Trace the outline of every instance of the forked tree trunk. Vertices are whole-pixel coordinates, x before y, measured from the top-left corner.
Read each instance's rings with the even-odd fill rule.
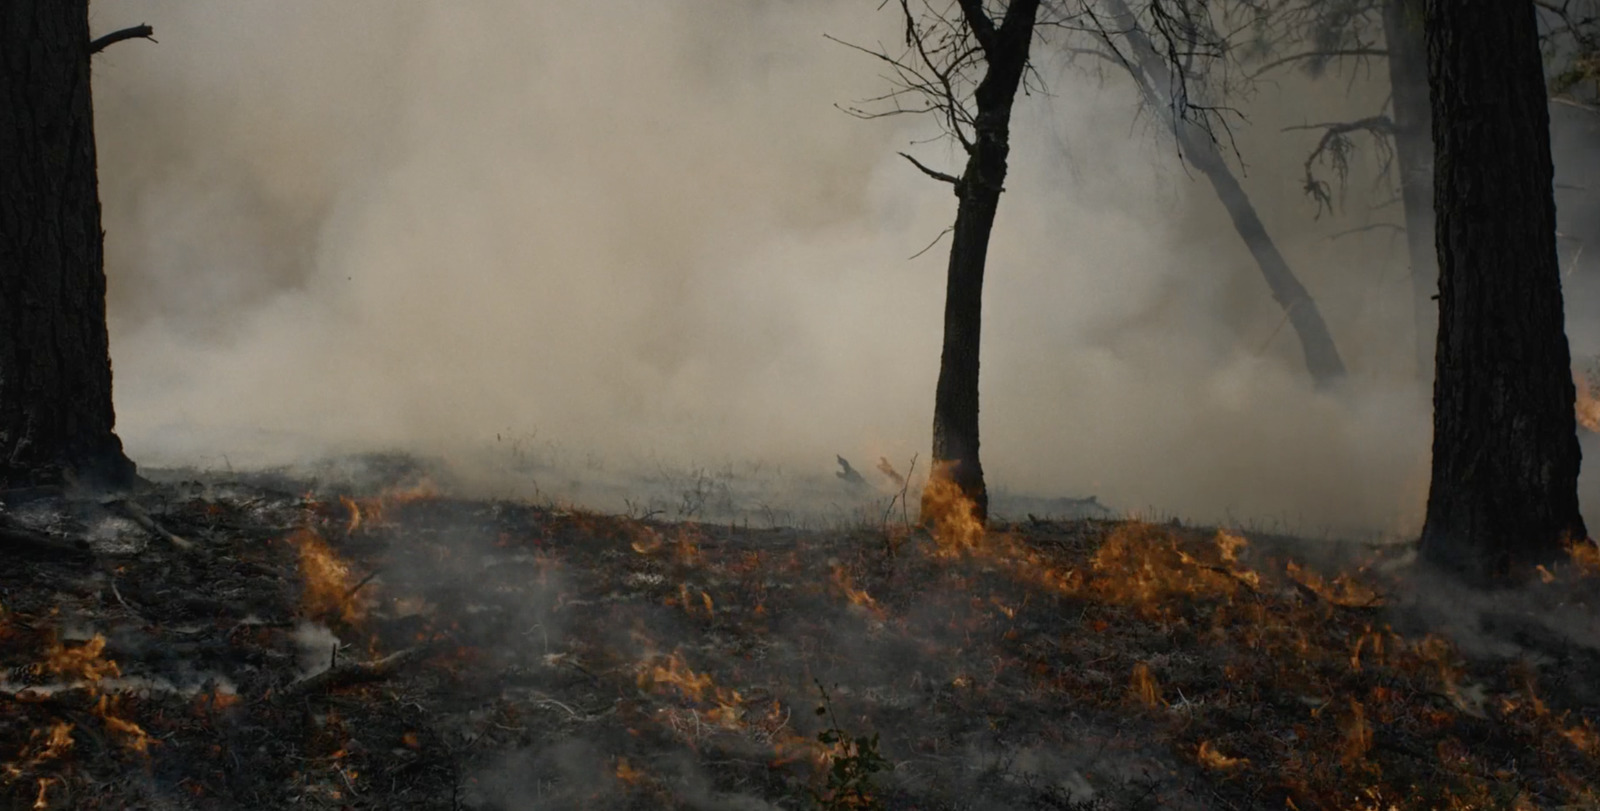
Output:
[[[87,0],[9,0],[0,3],[0,487],[75,479],[117,487],[134,481],[135,471],[113,430],[112,386],[105,307],[105,282],[90,82],[90,43]]]
[[[1118,31],[1128,43],[1134,62],[1126,66],[1153,108],[1164,111],[1186,160],[1206,177],[1232,220],[1235,229],[1251,253],[1274,299],[1283,308],[1300,341],[1307,369],[1318,387],[1328,387],[1345,377],[1346,369],[1332,336],[1314,300],[1296,276],[1270,236],[1253,205],[1210,134],[1173,110],[1174,90],[1169,62],[1152,44],[1124,0],[1106,0]]]
[[[1013,102],[1027,65],[1039,0],[1011,0],[999,26],[994,25],[978,0],[962,0],[962,11],[985,55],[986,71],[975,92],[976,112],[967,164],[954,189],[959,200],[948,267],[942,355],[935,399],[933,430],[933,456],[937,474],[948,477],[973,504],[973,515],[980,523],[987,519],[988,498],[979,452],[979,367],[983,285],[988,245],[1007,171],[1010,119]],[[937,520],[925,498],[922,511],[924,521]]]
[[[1415,339],[1413,345],[1418,378],[1426,380],[1433,374],[1438,321],[1438,263],[1434,248],[1433,151],[1426,42],[1423,29],[1423,0],[1386,0],[1383,10],[1392,101],[1396,165],[1399,173],[1413,299]]]
[[[1557,558],[1564,541],[1586,537],[1575,491],[1581,456],[1575,430],[1573,386],[1555,241],[1555,211],[1548,111],[1533,3],[1498,0],[1426,0],[1426,29],[1435,157],[1435,203],[1440,280],[1440,324],[1436,364],[1432,477],[1420,549],[1425,560],[1480,584],[1519,578],[1530,566]]]

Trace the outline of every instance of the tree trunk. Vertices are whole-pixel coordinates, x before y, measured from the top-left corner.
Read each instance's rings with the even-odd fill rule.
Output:
[[[1174,91],[1171,71],[1174,69],[1148,39],[1128,5],[1122,0],[1106,1],[1119,31],[1129,44],[1136,63],[1126,65],[1152,108],[1165,111],[1186,160],[1206,177],[1252,255],[1276,302],[1283,308],[1300,341],[1307,368],[1317,386],[1327,387],[1342,379],[1347,372],[1331,334],[1314,300],[1292,271],[1266,229],[1249,198],[1230,168],[1210,133],[1182,116],[1173,107]]]
[[[1500,0],[1426,0],[1426,29],[1435,157],[1435,205],[1440,276],[1440,328],[1436,354],[1432,478],[1420,548],[1425,560],[1479,584],[1518,580],[1533,565],[1557,558],[1564,542],[1587,536],[1575,493],[1581,457],[1575,430],[1573,385],[1555,240],[1555,212],[1548,111],[1533,4]]]
[[[1434,248],[1433,161],[1426,41],[1423,29],[1423,0],[1385,0],[1384,20],[1395,132],[1395,149],[1405,221],[1407,251],[1413,292],[1415,337],[1414,346],[1418,378],[1427,379],[1433,372],[1437,325],[1438,264]]]
[[[954,189],[959,200],[948,266],[942,355],[936,391],[933,427],[933,457],[936,474],[946,476],[973,504],[972,516],[981,523],[987,520],[988,499],[979,452],[979,373],[982,295],[987,249],[1006,175],[1009,150],[1009,123],[1014,99],[1026,68],[1039,0],[1012,0],[999,27],[992,26],[980,3],[969,0],[961,5],[985,53],[986,71],[975,92],[976,112],[967,164]],[[923,521],[938,520],[926,498],[923,504]]]
[[[0,488],[73,479],[99,485],[122,486],[135,480],[135,472],[113,430],[112,386],[105,307],[105,282],[90,82],[90,44],[87,0],[0,3]]]

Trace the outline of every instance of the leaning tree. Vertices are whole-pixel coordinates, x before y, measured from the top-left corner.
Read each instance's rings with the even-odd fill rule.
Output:
[[[948,13],[923,0],[913,9],[913,0],[900,0],[905,27],[905,47],[897,53],[859,48],[891,66],[895,88],[875,101],[889,105],[883,109],[851,108],[852,113],[869,118],[908,113],[934,114],[946,134],[959,143],[968,158],[959,176],[935,170],[907,154],[901,154],[928,176],[951,185],[958,200],[948,262],[942,353],[934,405],[933,452],[936,478],[955,485],[972,506],[972,517],[981,522],[987,519],[988,498],[979,452],[979,367],[983,285],[989,241],[1008,167],[1012,104],[1026,74],[1041,0],[1011,0],[997,19],[985,10],[984,0],[961,0]],[[937,521],[936,509],[924,496],[923,520]]]
[[[101,486],[124,486],[136,480],[135,468],[114,432],[111,367],[106,320],[106,295],[90,76],[91,55],[114,41],[150,34],[146,25],[90,40],[87,0],[0,3],[0,487],[75,481]]]
[[[1580,460],[1574,413],[1575,397],[1557,257],[1549,118],[1534,4],[1501,0],[1426,0],[1425,26],[1435,159],[1434,194],[1440,274],[1431,483],[1421,544],[1425,560],[1478,583],[1505,581],[1560,554],[1563,543],[1587,537],[1576,494]]]
[[[1089,52],[1122,67],[1134,81],[1145,107],[1161,117],[1173,135],[1183,160],[1206,178],[1254,260],[1270,292],[1299,339],[1306,367],[1317,387],[1330,388],[1346,377],[1346,367],[1317,303],[1289,265],[1226,158],[1222,137],[1227,135],[1226,109],[1194,97],[1197,88],[1207,83],[1207,65],[1228,53],[1232,46],[1216,25],[1218,13],[1203,0],[1168,3],[1152,0],[1138,13],[1124,0],[1100,0],[1085,7],[1092,10],[1100,6],[1105,14],[1088,13],[1086,22],[1102,49]],[[1223,86],[1218,93],[1225,96],[1229,89]]]

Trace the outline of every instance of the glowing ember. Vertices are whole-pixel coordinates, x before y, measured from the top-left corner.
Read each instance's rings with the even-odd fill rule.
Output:
[[[1249,764],[1248,758],[1241,758],[1231,757],[1220,752],[1208,741],[1201,741],[1195,755],[1199,763],[1207,768],[1220,771],[1226,771],[1242,767]]]
[[[316,532],[308,528],[302,528],[289,537],[288,541],[299,550],[299,566],[304,583],[303,602],[306,612],[312,616],[337,616],[347,623],[359,622],[365,615],[368,605],[362,593],[354,588],[355,584],[349,566],[336,555]]]
[[[619,756],[615,770],[616,777],[623,782],[631,786],[636,785],[646,778],[645,773],[631,766],[627,758]]]
[[[1341,762],[1347,765],[1363,759],[1372,746],[1372,729],[1366,719],[1365,707],[1360,703],[1350,698],[1349,703],[1349,712],[1340,719],[1340,726],[1343,737],[1343,744],[1341,754]]]

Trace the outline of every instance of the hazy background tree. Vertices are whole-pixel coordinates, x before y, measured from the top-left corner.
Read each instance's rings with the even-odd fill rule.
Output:
[[[1346,375],[1345,364],[1319,307],[1281,252],[1226,158],[1222,139],[1229,138],[1226,109],[1218,101],[1206,102],[1192,98],[1192,90],[1206,85],[1204,70],[1224,55],[1229,45],[1216,28],[1205,3],[1146,6],[1144,20],[1123,0],[1102,0],[1109,22],[1094,29],[1112,59],[1126,69],[1137,85],[1146,107],[1160,115],[1175,137],[1181,157],[1206,178],[1257,265],[1259,272],[1299,339],[1306,367],[1317,386],[1331,386]]]
[[[1426,27],[1435,155],[1435,205],[1440,276],[1440,325],[1436,365],[1432,475],[1421,547],[1425,560],[1480,582],[1503,579],[1560,554],[1563,543],[1587,536],[1576,498],[1580,458],[1574,413],[1575,398],[1557,253],[1553,169],[1544,74],[1533,5],[1492,0],[1426,0]]]
[[[90,75],[90,55],[115,41],[151,33],[149,27],[130,28],[91,42],[88,23],[88,1],[18,2],[0,6],[0,487],[76,481],[119,487],[135,481],[136,472],[115,433],[105,299],[105,280]]]

